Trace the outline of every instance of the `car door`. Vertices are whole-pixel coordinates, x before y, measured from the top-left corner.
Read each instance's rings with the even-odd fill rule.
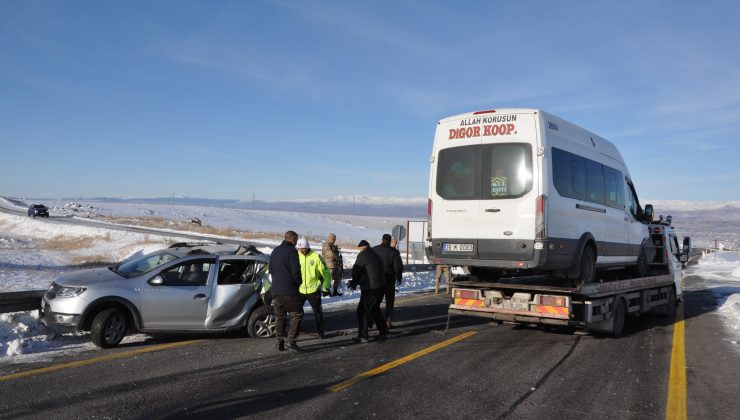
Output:
[[[216,282],[207,310],[205,325],[207,329],[231,328],[243,325],[252,309],[259,299],[262,282],[262,277],[267,271],[267,261],[265,257],[247,256],[221,256],[218,262]]]
[[[216,269],[215,258],[195,258],[184,261],[180,261],[160,271],[142,285],[141,310],[142,322],[145,329],[192,330],[203,330],[210,296],[210,281]]]

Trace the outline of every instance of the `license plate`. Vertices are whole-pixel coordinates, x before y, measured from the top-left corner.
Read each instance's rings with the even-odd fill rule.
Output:
[[[473,244],[461,244],[451,243],[447,243],[443,245],[443,248],[444,252],[473,252]]]
[[[513,298],[510,300],[511,306],[514,309],[525,310],[529,310],[529,300],[525,298]]]

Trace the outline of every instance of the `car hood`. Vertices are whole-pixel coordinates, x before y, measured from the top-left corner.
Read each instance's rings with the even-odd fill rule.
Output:
[[[62,275],[55,279],[55,283],[61,286],[89,286],[101,283],[116,281],[125,281],[127,279],[115,273],[106,267],[104,268],[91,269],[78,271]]]

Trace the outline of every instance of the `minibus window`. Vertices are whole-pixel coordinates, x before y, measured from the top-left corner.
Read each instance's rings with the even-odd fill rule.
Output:
[[[483,149],[482,179],[483,183],[481,189],[484,199],[496,199],[520,197],[531,189],[533,176],[532,171],[531,144],[518,143],[484,144]]]
[[[456,199],[460,200],[469,199],[479,199],[480,193],[478,188],[479,182],[479,174],[480,146],[474,145],[444,149],[440,151],[437,172],[437,193],[442,197],[446,199]]]

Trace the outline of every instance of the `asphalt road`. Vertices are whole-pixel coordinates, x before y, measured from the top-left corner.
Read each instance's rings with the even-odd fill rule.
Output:
[[[353,307],[326,314],[330,337],[321,341],[313,333],[313,320],[307,314],[299,341],[304,353],[276,352],[273,340],[255,340],[236,335],[196,337],[165,336],[119,348],[74,354],[28,364],[0,364],[0,418],[222,418],[226,417],[321,418],[665,418],[675,320],[651,316],[628,320],[625,336],[617,339],[562,330],[500,325],[476,318],[452,317],[445,333],[447,296],[427,294],[402,299],[397,313],[398,325],[391,338],[383,343],[351,344],[350,335],[356,325]],[[690,418],[735,418],[740,411],[738,353],[720,339],[722,331],[710,309],[717,303],[700,291],[687,292],[686,305],[687,410]]]

